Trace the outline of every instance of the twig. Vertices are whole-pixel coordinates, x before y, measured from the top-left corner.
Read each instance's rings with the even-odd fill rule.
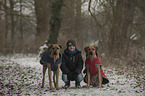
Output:
[[[92,17],[95,19],[96,25],[99,25],[100,28],[103,26],[100,24],[95,16],[91,11],[91,4],[92,0],[89,0],[88,10]]]

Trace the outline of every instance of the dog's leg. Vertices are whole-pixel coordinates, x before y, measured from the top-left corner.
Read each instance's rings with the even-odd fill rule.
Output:
[[[85,66],[87,67],[87,88],[91,87],[90,86],[90,72],[89,65]]]
[[[56,71],[54,71],[53,74],[53,81],[55,88],[56,86],[56,82],[55,78],[56,74]]]
[[[97,80],[99,84],[98,85],[99,89],[102,85],[102,79],[100,69],[100,65],[96,65],[97,71],[98,73]]]
[[[58,68],[56,72],[56,90],[59,90],[59,71],[61,64],[58,64]]]
[[[52,77],[51,68],[51,64],[47,64],[48,68],[48,72],[49,80],[50,90],[53,90],[52,83]]]
[[[45,74],[47,69],[47,66],[45,65],[43,65],[43,75],[42,84],[41,88],[44,88]]]

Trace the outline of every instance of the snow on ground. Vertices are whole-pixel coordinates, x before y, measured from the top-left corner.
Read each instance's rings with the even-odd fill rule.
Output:
[[[92,87],[88,89],[89,88],[85,88],[75,89],[75,82],[71,82],[71,87],[68,89],[61,89],[57,91],[53,91],[55,92],[49,90],[48,77],[48,76],[46,73],[45,86],[44,88],[41,88],[42,72],[42,67],[39,63],[39,59],[36,55],[28,54],[30,55],[16,54],[14,55],[4,56],[0,56],[0,95],[14,95],[12,96],[21,95],[26,95],[35,96],[39,95],[48,96],[145,96],[145,91],[144,93],[143,88],[137,87],[136,79],[134,78],[126,78],[126,75],[117,75],[117,71],[113,71],[113,69],[109,68],[103,68],[104,72],[108,78],[109,78],[110,82],[109,84],[105,85],[101,88],[94,88]],[[61,78],[61,71],[60,73],[59,79],[59,83],[60,89],[64,84]],[[81,84],[82,86],[87,84],[85,84],[82,80]]]

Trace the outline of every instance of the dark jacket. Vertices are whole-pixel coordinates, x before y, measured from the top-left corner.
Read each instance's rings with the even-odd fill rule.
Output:
[[[75,72],[79,74],[79,72],[80,74],[83,68],[83,59],[82,58],[81,51],[77,49],[76,48],[76,52],[72,55],[71,56],[68,52],[68,49],[65,49],[63,54],[62,55],[62,59],[61,70],[63,74],[67,74],[71,72]]]
[[[62,58],[60,52],[59,54],[60,58],[58,59],[57,60],[54,64],[54,58],[51,58],[50,56],[50,52],[48,50],[44,52],[41,58],[40,63],[42,65],[52,64],[51,65],[51,69],[52,71],[56,71],[58,68],[58,64],[61,64],[62,62]]]

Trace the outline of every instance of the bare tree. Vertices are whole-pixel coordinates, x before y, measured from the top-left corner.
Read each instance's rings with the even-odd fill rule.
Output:
[[[61,16],[61,11],[63,3],[63,0],[53,0],[53,2],[51,6],[51,11],[52,15],[51,13],[50,26],[50,34],[48,39],[47,44],[57,43],[57,39],[59,35],[59,29],[60,31],[62,17]]]
[[[2,9],[3,9],[1,5],[0,7],[0,52],[5,46],[5,41],[4,43],[5,39],[5,26],[4,28],[5,24],[4,26],[5,23],[2,23],[5,21],[1,18],[3,14],[2,13]],[[2,3],[2,1],[0,1],[0,6]]]
[[[113,13],[113,17],[112,26],[110,32],[110,37],[109,41],[110,40],[108,44],[110,49],[110,54],[113,54],[114,56],[118,56],[118,54],[122,55],[126,55],[127,49],[129,45],[127,44],[129,44],[128,41],[129,43],[128,30],[129,26],[132,24],[134,17],[135,8],[136,0],[117,0],[116,3],[116,4],[110,0],[110,3],[114,3],[113,7],[112,5]]]
[[[23,22],[22,17],[20,17],[20,37],[21,43],[23,46]],[[23,12],[22,14],[22,0],[20,0],[20,16],[22,16]]]
[[[91,4],[92,0],[89,0],[89,4],[88,11],[89,11],[91,15],[94,19],[96,23],[96,27],[100,30],[97,32],[101,32],[100,36],[102,37],[99,39],[103,40],[103,43],[106,44],[104,41],[108,40],[107,42],[109,54],[110,54],[115,57],[120,55],[117,54],[124,55],[128,55],[126,54],[129,47],[129,29],[134,19],[135,14],[136,0],[108,0],[96,1],[97,4],[98,2],[99,7],[103,8],[99,11],[97,10],[94,11],[98,13],[96,14],[91,11]],[[97,14],[100,14],[102,15],[104,19],[101,19],[101,22],[99,18],[102,18],[100,17],[101,16],[97,17],[98,15]],[[105,33],[105,36],[101,36],[104,35]],[[106,21],[105,22],[105,23],[102,22]],[[111,9],[113,10],[108,10]],[[107,31],[105,32],[102,31]],[[111,18],[108,18],[109,17]]]
[[[136,5],[137,5],[135,18],[133,23],[132,26],[133,27],[132,32],[133,30],[132,34],[136,34],[137,37],[139,37],[138,40],[133,41],[135,42],[135,41],[139,43],[136,45],[139,45],[139,47],[145,47],[145,37],[144,39],[145,33],[145,17],[144,19],[145,15],[145,8],[144,4],[145,6],[145,1],[144,0],[140,0],[138,1],[137,1]]]
[[[0,17],[0,52],[4,47],[5,49],[5,41],[4,43],[5,39],[5,29],[3,21],[4,22]]]
[[[74,32],[76,32],[77,40],[78,46],[79,44],[78,48],[82,50],[83,50],[83,39],[82,35],[83,31],[81,30],[82,26],[82,22],[80,21],[82,21],[81,14],[81,0],[75,0],[76,8],[75,7],[76,12],[75,19],[75,25]]]
[[[40,0],[35,0],[35,6],[36,20],[37,27],[36,32],[36,38],[35,42],[36,40],[36,45],[38,46],[42,45],[45,41],[46,39],[47,41],[50,31],[49,33],[50,27],[49,22],[51,14],[51,9],[50,11],[51,7],[52,0],[43,0],[43,2]]]
[[[67,42],[66,41],[69,39],[73,39],[76,40],[78,45],[79,45],[78,48],[81,49],[82,49],[83,45],[82,32],[82,25],[81,21],[82,23],[81,10],[81,0],[64,0],[64,2],[62,10],[62,26],[60,30],[61,36],[62,38],[59,37],[59,38],[63,44]]]
[[[14,13],[14,0],[9,0],[10,4],[10,8],[11,14],[10,12],[11,22],[11,42],[12,50],[14,47],[14,43],[15,45],[14,40],[15,36],[14,38],[15,34],[15,29],[14,31],[15,26]]]
[[[5,30],[6,28],[5,37],[5,44],[7,48],[8,40],[8,13],[7,0],[4,0],[4,5],[5,17]]]

